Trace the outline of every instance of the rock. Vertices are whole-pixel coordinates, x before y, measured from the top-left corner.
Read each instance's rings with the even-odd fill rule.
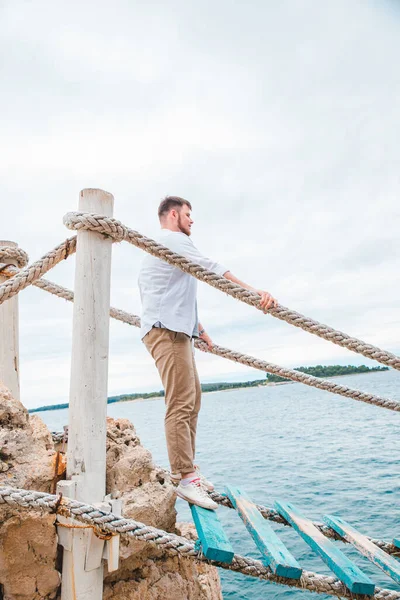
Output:
[[[7,388],[0,384],[0,485],[7,484],[14,487],[50,492],[51,484],[54,474],[53,466],[55,455],[54,445],[50,433],[45,425],[38,416],[34,415],[30,417],[27,411],[20,402],[14,399]]]
[[[167,473],[153,464],[151,453],[141,445],[132,424],[126,419],[107,419],[107,493],[122,497],[124,504],[123,515],[153,526],[195,539],[195,529],[188,524],[176,525],[175,493]],[[6,506],[0,506],[0,597],[4,600],[52,600],[60,597],[60,578],[55,521],[55,516],[35,511],[16,510]],[[218,600],[222,598],[217,570],[206,564],[175,556],[169,556],[147,543],[121,537],[120,550],[120,569],[110,574],[105,570],[104,600],[153,600],[161,598],[175,600]],[[56,454],[50,432],[38,416],[29,416],[22,404],[14,399],[6,388],[0,385],[0,485],[50,492],[53,483],[56,464]],[[58,470],[61,474],[65,463],[59,460]]]
[[[57,553],[57,539],[55,525],[55,516],[26,510],[16,511],[7,506],[0,506],[0,582],[4,600],[39,600],[54,598],[60,583],[60,575],[56,567]],[[8,389],[0,384],[0,485],[49,492],[54,472],[52,467],[55,453],[50,433],[42,421],[36,416],[31,417],[21,403],[13,398]]]
[[[204,563],[197,563],[192,560],[178,557],[164,557],[159,560],[152,559],[144,562],[139,573],[133,572],[134,578],[116,581],[115,583],[106,583],[102,600],[158,600],[162,599],[175,600],[222,600],[222,596],[218,574],[216,569]]]
[[[195,526],[188,524],[182,524],[178,527],[176,523],[175,496],[174,489],[168,474],[154,465],[150,453],[142,447],[132,424],[126,419],[108,419],[107,442],[107,493],[120,492],[124,501],[123,515],[161,529],[196,539]],[[167,556],[157,549],[148,544],[124,538],[120,544],[120,567],[118,571],[106,575],[103,600],[155,600],[161,598],[176,600],[217,600],[222,599],[220,584],[217,569],[206,564],[175,556]]]
[[[0,579],[4,589],[4,599],[11,600],[40,600],[57,591],[60,584],[60,575],[55,566],[57,551],[57,541],[55,533],[54,520],[53,515],[42,515],[38,513],[21,512],[21,516],[10,517],[3,525],[0,532]]]

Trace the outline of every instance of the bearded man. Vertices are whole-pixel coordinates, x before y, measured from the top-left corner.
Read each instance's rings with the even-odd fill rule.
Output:
[[[146,255],[139,274],[139,286],[142,304],[141,337],[147,349],[155,361],[165,392],[165,430],[172,481],[177,485],[175,494],[191,503],[214,511],[218,506],[206,493],[214,489],[213,484],[205,478],[194,463],[195,457],[197,422],[201,404],[201,388],[195,362],[192,340],[197,337],[204,340],[211,349],[213,342],[199,321],[197,307],[197,280],[190,275],[152,255]],[[193,220],[191,215],[192,207],[189,201],[175,196],[167,196],[160,204],[158,211],[161,228],[157,241],[171,250],[247,289],[258,293],[261,297],[260,306],[266,310],[277,305],[276,300],[267,292],[256,289],[238,279],[225,267],[201,254],[190,239]]]

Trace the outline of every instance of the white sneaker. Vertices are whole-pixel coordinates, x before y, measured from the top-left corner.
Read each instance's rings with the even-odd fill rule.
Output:
[[[199,478],[203,487],[209,492],[214,491],[214,487],[213,483],[212,483],[206,479],[204,475],[201,473],[198,465],[194,465],[194,468],[195,472]]]
[[[192,504],[211,510],[215,510],[218,508],[218,504],[213,501],[208,495],[201,483],[200,478],[196,478],[191,481],[187,485],[179,484],[175,491],[178,496]]]
[[[205,476],[200,472],[200,469],[198,465],[194,465],[194,471],[197,475],[198,476],[203,487],[209,492],[214,491],[214,484],[207,480]],[[171,481],[173,485],[177,486],[180,482],[182,478],[180,473],[172,473],[171,471],[170,475]]]

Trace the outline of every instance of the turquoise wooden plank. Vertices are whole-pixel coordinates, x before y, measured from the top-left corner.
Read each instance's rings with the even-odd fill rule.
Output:
[[[393,545],[397,547],[398,548],[400,548],[400,538],[394,538],[393,541]]]
[[[314,525],[311,520],[304,517],[292,504],[276,501],[275,506],[281,516],[285,518],[313,550],[320,555],[323,560],[335,574],[348,588],[353,593],[358,594],[373,595],[375,586],[367,576],[351,561],[327,538]]]
[[[202,552],[206,558],[229,564],[232,562],[234,554],[232,547],[220,522],[215,511],[205,509],[201,507],[190,505],[192,516],[194,521],[201,545]]]
[[[372,562],[382,569],[388,575],[398,583],[400,583],[400,562],[388,554],[378,547],[365,536],[358,531],[352,526],[339,517],[330,515],[324,516],[324,522],[328,525],[351,544]]]
[[[240,516],[262,555],[262,561],[264,565],[269,566],[274,573],[280,576],[295,579],[300,579],[302,572],[301,567],[282,542],[271,527],[259,512],[256,506],[244,492],[237,488],[230,486],[226,486],[227,493],[234,507]]]

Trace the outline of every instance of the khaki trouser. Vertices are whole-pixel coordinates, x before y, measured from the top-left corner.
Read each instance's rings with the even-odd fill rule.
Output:
[[[165,429],[169,459],[172,473],[191,473],[194,469],[193,464],[195,453],[195,446],[197,423],[201,402],[201,388],[195,363],[191,340],[188,335],[161,328],[152,328],[143,340],[146,347],[155,361],[165,392],[166,413],[165,418]]]

